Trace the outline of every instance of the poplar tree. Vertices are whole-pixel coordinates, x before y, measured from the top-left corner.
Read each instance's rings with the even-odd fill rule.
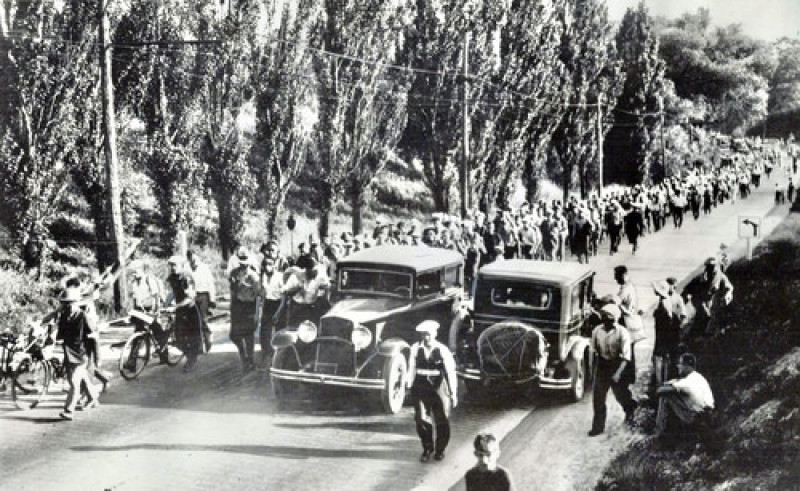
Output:
[[[625,81],[614,112],[615,125],[608,133],[604,148],[609,180],[627,184],[638,184],[649,181],[651,169],[654,165],[654,154],[658,146],[657,137],[659,125],[659,98],[663,93],[664,64],[658,53],[658,40],[653,30],[653,23],[642,1],[635,9],[627,10],[620,24],[616,37],[616,48],[620,58]]]

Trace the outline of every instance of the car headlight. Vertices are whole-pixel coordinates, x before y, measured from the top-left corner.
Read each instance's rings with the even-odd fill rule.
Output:
[[[297,330],[297,334],[300,340],[305,343],[310,343],[316,339],[317,335],[317,328],[313,322],[309,321],[304,321],[298,326]]]
[[[351,336],[351,340],[355,347],[356,351],[363,349],[370,345],[372,341],[372,332],[367,328],[361,325],[356,325],[353,329]]]

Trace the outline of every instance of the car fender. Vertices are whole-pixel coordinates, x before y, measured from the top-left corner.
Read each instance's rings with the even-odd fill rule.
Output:
[[[296,331],[291,329],[284,329],[275,333],[272,338],[270,343],[273,348],[278,349],[293,346],[297,343],[298,339],[298,335]]]
[[[468,326],[472,321],[470,313],[466,308],[460,308],[450,325],[448,335],[448,347],[452,353],[456,353],[458,350],[458,345],[459,333],[466,322]]]
[[[382,356],[390,356],[399,351],[405,351],[410,349],[410,345],[402,339],[398,338],[392,338],[381,341],[378,347],[378,353]]]
[[[573,336],[568,342],[569,347],[568,350],[569,355],[565,361],[572,359],[578,361],[582,360],[585,352],[590,346],[589,340],[581,336]],[[592,360],[590,351],[589,356],[589,360],[590,368]]]

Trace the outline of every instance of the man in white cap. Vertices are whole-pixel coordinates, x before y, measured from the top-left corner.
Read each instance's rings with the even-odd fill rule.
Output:
[[[627,329],[618,323],[621,313],[620,309],[614,303],[608,303],[600,309],[600,314],[603,324],[595,328],[592,333],[591,346],[596,355],[595,360],[596,366],[593,393],[593,404],[594,416],[589,436],[596,436],[604,432],[606,419],[606,396],[609,389],[613,391],[615,397],[625,411],[627,423],[631,423],[637,403],[633,399],[627,382],[623,380],[623,375],[631,357],[631,341]]]
[[[442,460],[450,438],[449,411],[457,405],[457,378],[454,359],[447,346],[437,341],[436,336],[439,326],[438,322],[431,320],[422,321],[415,329],[421,333],[422,339],[411,346],[408,384],[411,391],[411,397],[414,405],[416,428],[423,447],[423,452],[420,458],[420,462],[428,462],[432,455],[435,460]]]

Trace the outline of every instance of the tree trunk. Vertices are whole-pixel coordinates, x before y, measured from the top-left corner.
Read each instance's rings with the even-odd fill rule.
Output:
[[[580,193],[581,199],[587,199],[587,180],[585,164],[583,161],[579,165],[579,175]]]
[[[217,205],[219,219],[218,236],[223,259],[227,261],[235,246],[232,234],[232,227],[234,218],[232,215],[232,209],[229,202],[230,198],[222,195],[221,193],[215,193],[215,198]]]
[[[328,183],[322,185],[321,193],[320,212],[318,231],[320,238],[329,236],[331,216],[335,200],[333,190]]]
[[[363,187],[359,184],[357,180],[354,180],[350,190],[351,206],[352,232],[354,236],[359,234],[362,232],[363,224],[362,216],[364,204],[364,194]]]

